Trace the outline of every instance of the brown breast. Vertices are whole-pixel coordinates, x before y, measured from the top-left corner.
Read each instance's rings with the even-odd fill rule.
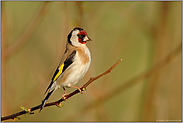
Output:
[[[89,62],[89,58],[87,54],[85,53],[84,48],[77,48],[78,54],[78,55],[80,58],[82,62],[82,63],[87,64]]]

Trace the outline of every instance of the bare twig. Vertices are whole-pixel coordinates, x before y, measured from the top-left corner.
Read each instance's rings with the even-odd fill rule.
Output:
[[[92,77],[88,80],[89,81],[85,83],[80,89],[83,91],[87,88],[86,87],[96,80],[105,75],[111,72],[114,67],[122,61],[122,59],[121,59],[118,61],[111,67],[105,72],[96,77]],[[16,113],[3,117],[1,117],[1,121],[7,120],[9,119],[13,119],[18,118],[16,117],[33,111],[34,111],[39,109],[41,105],[39,105],[28,109],[28,111],[24,110],[20,112]],[[62,102],[71,97],[80,92],[79,90],[76,90],[71,93],[65,96],[65,97],[58,100],[57,101],[45,104],[44,108],[45,107],[47,107],[55,105],[57,106]]]
[[[126,90],[140,82],[142,82],[142,80],[146,79],[151,76],[158,71],[159,71],[172,61],[179,53],[181,53],[182,48],[182,44],[180,44],[180,45],[169,54],[168,54],[166,58],[165,58],[161,61],[159,62],[148,71],[141,74],[131,79],[120,85],[111,91],[107,93],[104,94],[106,95],[102,95],[100,99],[101,100],[95,100],[90,103],[87,105],[86,105],[76,113],[75,113],[71,115],[65,119],[64,120],[66,121],[72,117],[73,118],[79,117],[77,116],[83,114],[84,114],[89,111],[89,110],[94,108],[102,104],[108,100],[113,99],[111,98],[118,96],[116,95],[120,94]]]

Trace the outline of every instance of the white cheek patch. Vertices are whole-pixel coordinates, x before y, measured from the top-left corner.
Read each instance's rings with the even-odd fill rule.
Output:
[[[76,30],[72,32],[72,34],[71,39],[70,39],[73,46],[79,46],[83,45],[83,44],[79,42],[78,38],[77,34],[78,36],[79,30]]]
[[[73,37],[75,35],[76,35],[76,37],[79,32],[79,30],[76,30],[72,32]]]

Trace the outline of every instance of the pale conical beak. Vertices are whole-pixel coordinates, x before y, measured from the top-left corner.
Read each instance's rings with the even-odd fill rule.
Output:
[[[93,41],[87,36],[85,36],[83,40],[83,41],[87,42],[85,41]]]

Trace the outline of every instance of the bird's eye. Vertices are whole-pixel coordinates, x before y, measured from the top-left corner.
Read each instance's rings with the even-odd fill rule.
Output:
[[[78,36],[81,40],[84,36],[84,35],[78,34]]]

